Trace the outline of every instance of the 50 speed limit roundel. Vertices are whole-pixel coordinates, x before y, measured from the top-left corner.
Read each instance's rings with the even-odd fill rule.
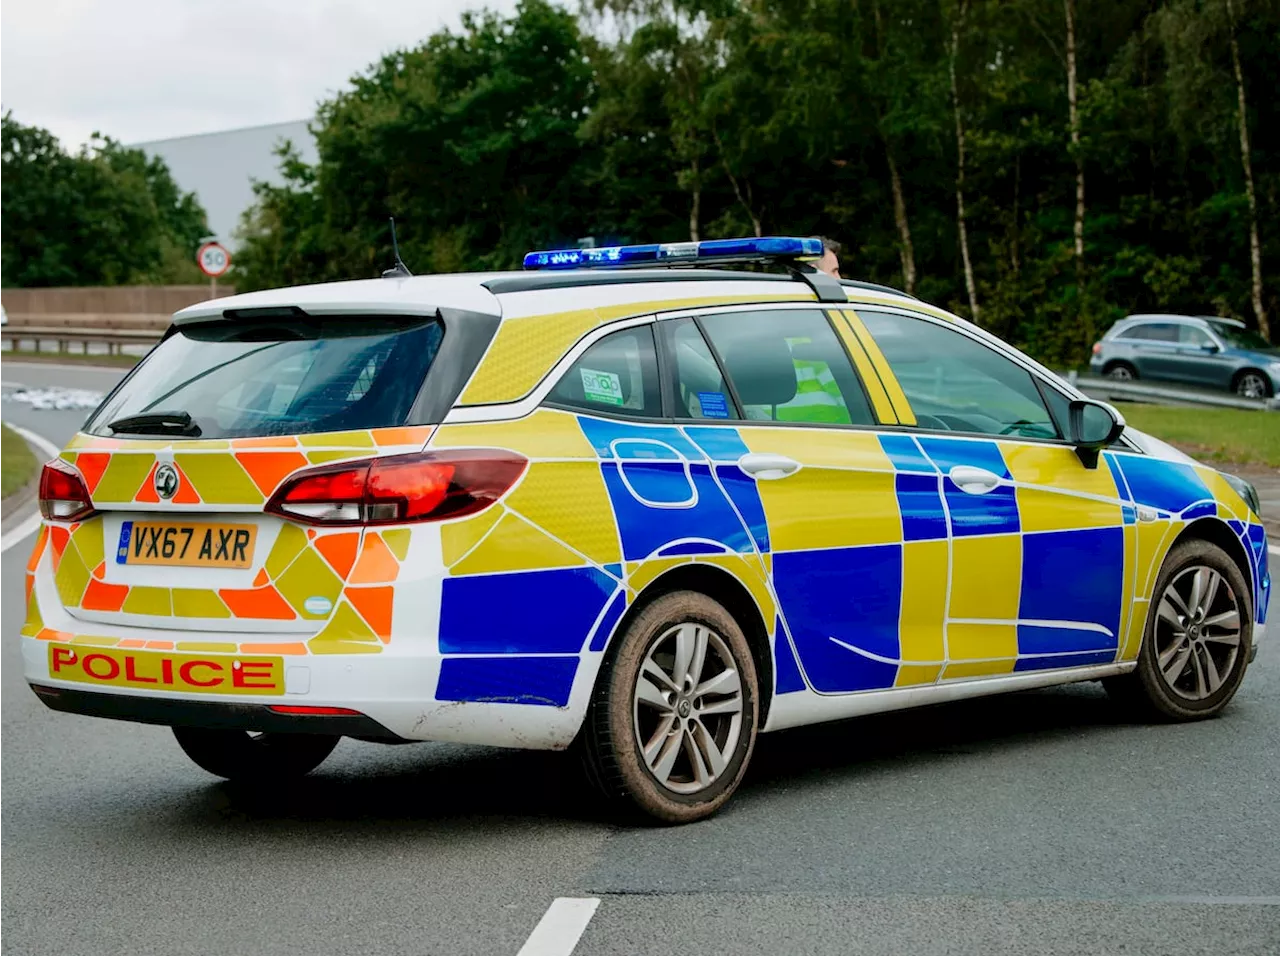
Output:
[[[218,278],[227,272],[231,264],[231,256],[228,250],[220,244],[215,242],[209,242],[200,247],[197,254],[197,262],[202,271],[211,278]]]

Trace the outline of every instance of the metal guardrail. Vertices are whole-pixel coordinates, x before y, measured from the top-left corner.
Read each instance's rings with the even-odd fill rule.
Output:
[[[1155,385],[1142,381],[1127,381],[1088,377],[1079,377],[1074,371],[1061,376],[1091,397],[1109,401],[1129,401],[1155,404],[1184,405],[1232,408],[1256,411],[1280,411],[1280,397],[1267,399],[1248,399],[1229,393]]]

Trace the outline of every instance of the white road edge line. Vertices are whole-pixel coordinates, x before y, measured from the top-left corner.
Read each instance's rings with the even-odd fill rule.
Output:
[[[557,898],[551,904],[516,956],[570,956],[600,903],[600,898]]]
[[[20,543],[39,529],[42,520],[38,510],[0,539],[0,554]],[[7,423],[9,427],[50,459],[57,457],[60,451],[54,444],[42,436],[16,425]]]

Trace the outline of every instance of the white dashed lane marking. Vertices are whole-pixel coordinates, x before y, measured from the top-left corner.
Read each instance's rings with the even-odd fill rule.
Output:
[[[517,956],[570,956],[600,903],[599,898],[557,898],[552,903],[519,952]]]

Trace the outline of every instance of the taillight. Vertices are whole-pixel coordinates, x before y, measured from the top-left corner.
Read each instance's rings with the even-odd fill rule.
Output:
[[[1092,347],[1092,354],[1097,355],[1101,353],[1102,349],[1102,342],[1095,342]]]
[[[471,449],[392,456],[314,467],[296,474],[276,489],[265,510],[302,523],[334,525],[366,525],[393,524],[459,517],[483,510],[509,490],[524,472],[528,460],[513,452],[495,449]]]
[[[92,515],[94,510],[90,494],[79,471],[62,459],[54,459],[44,464],[39,483],[39,509],[46,519],[57,521],[77,521]]]

